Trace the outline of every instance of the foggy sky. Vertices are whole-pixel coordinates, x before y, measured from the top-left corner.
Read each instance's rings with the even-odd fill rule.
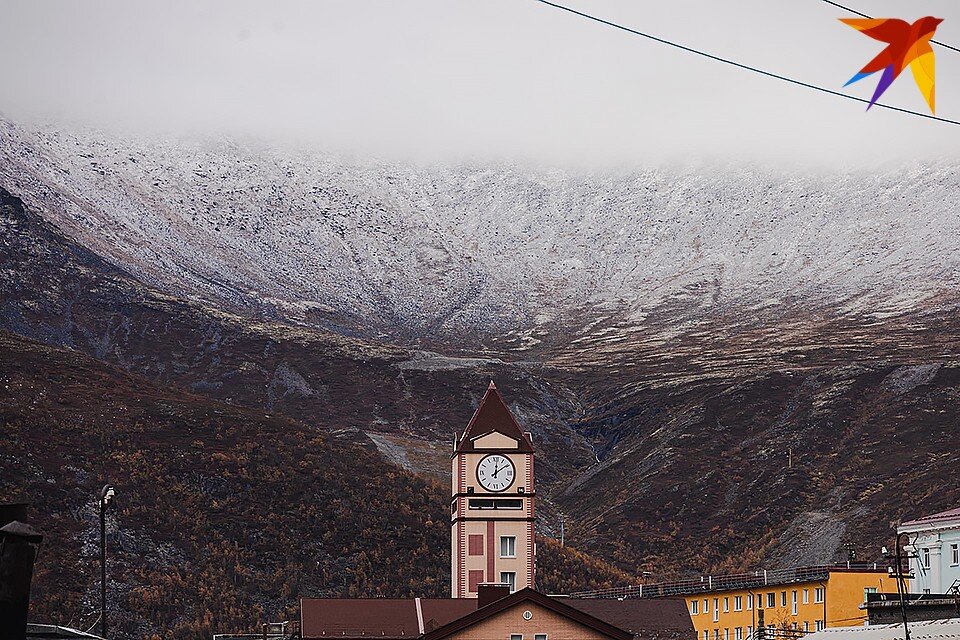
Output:
[[[960,156],[960,128],[866,106],[761,77],[596,24],[529,0],[361,0],[293,2],[205,1],[180,2],[0,0],[4,29],[0,62],[0,113],[12,119],[49,118],[184,133],[220,131],[377,153],[514,156],[555,161],[588,159],[650,163],[684,160],[722,160],[854,165],[953,158]],[[567,5],[751,65],[837,89],[884,46],[837,21],[852,16],[819,0],[568,0]],[[849,5],[869,14],[913,20],[927,14],[945,18],[935,37],[960,47],[960,4],[953,0],[849,0]],[[938,115],[960,120],[960,53],[936,47]],[[926,113],[926,105],[907,70],[882,101]],[[869,99],[877,80],[869,78],[846,91]]]

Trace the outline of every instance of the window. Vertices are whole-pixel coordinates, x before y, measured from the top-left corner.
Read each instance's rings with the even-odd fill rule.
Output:
[[[773,608],[776,606],[775,593],[767,593],[767,603],[766,605],[769,610],[769,608]]]
[[[510,640],[523,640],[523,638],[522,634],[511,634],[510,636]]]
[[[484,572],[481,570],[470,570],[468,573],[468,592],[478,592],[478,586],[484,579]]]
[[[500,583],[504,584],[509,585],[510,591],[513,592],[515,591],[516,583],[516,572],[500,572]]]
[[[717,622],[719,618],[719,599],[714,597],[713,602],[713,622]],[[718,638],[719,636],[719,628],[716,631]]]
[[[753,633],[753,629],[752,625],[748,625],[750,626],[747,626],[747,630],[746,634],[749,639],[751,637]]]
[[[822,587],[816,587],[814,594],[814,603],[823,603],[825,595],[825,589]]]
[[[793,590],[791,594],[791,615],[798,615],[798,590]]]
[[[703,612],[706,614],[710,612],[709,605],[709,600],[704,598],[703,603]]]
[[[500,558],[516,558],[516,536],[500,536]]]
[[[930,568],[930,548],[922,548],[921,551],[921,556],[922,564],[923,568],[928,569]]]
[[[518,499],[475,499],[471,498],[468,502],[469,509],[496,510],[519,510],[523,508],[522,500]]]
[[[709,632],[708,630],[704,630],[703,633],[703,640],[709,640]]]
[[[484,552],[483,549],[483,540],[484,536],[480,534],[472,534],[468,536],[468,554],[471,556],[482,556]]]
[[[960,565],[960,544],[950,544],[951,556],[951,565],[956,566]]]
[[[743,628],[741,627],[736,627],[734,631],[734,640],[743,640]]]
[[[817,620],[816,623],[816,631],[824,630],[825,626],[825,622],[822,620]]]
[[[691,615],[697,615],[699,612],[699,601],[697,600],[693,600],[690,604]]]
[[[804,632],[809,632],[809,622],[804,620],[803,627]]]
[[[719,640],[720,638],[720,633],[719,629],[715,629],[714,632],[714,638],[715,640]]]
[[[748,594],[747,597],[747,609],[752,611],[753,607],[753,594]]]
[[[868,599],[868,594],[875,593],[877,593],[877,588],[875,587],[867,587],[865,588],[864,589],[864,601],[865,603]]]
[[[803,604],[808,604],[809,602],[809,589],[803,589],[802,596],[802,600]]]
[[[725,613],[730,611],[730,608],[729,597],[724,597],[723,602],[723,610]]]
[[[723,636],[724,640],[730,640],[730,637],[729,628],[726,628],[725,627]]]
[[[743,596],[734,596],[734,611],[742,611],[743,607]]]
[[[534,639],[535,640],[547,640],[548,638],[547,634],[535,634]]]
[[[787,592],[782,590],[781,595],[781,607],[786,607],[787,605]]]

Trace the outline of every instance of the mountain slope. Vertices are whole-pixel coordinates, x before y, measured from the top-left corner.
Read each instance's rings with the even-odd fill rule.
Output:
[[[105,481],[117,486],[117,499],[108,519],[111,630],[118,637],[194,638],[255,627],[260,622],[294,617],[300,596],[443,596],[449,592],[447,489],[384,462],[370,443],[348,432],[324,433],[289,419],[241,409],[154,384],[69,350],[52,348],[0,330],[0,458],[3,462],[0,491],[7,499],[32,501],[31,522],[45,534],[32,592],[31,619],[88,627],[96,620],[99,578],[97,496]],[[545,543],[540,553],[546,568],[540,585],[554,592],[614,585],[627,575],[575,551]],[[580,571],[560,574],[550,567],[581,564]]]
[[[415,471],[445,477],[450,433],[463,425],[488,377],[496,378],[519,418],[536,435],[544,534],[566,516],[568,539],[633,575],[646,568],[661,576],[834,560],[848,542],[873,560],[899,518],[960,503],[953,474],[956,387],[960,184],[950,164],[871,175],[789,176],[757,171],[651,171],[632,174],[589,175],[499,167],[410,167],[341,163],[317,154],[251,148],[224,141],[161,144],[55,132],[27,132],[8,125],[0,131],[1,174],[23,192],[37,213],[9,203],[4,228],[1,327],[51,343],[68,345],[162,383],[231,403],[288,416],[323,431],[354,428],[366,434],[384,456]]]
[[[378,434],[374,441],[409,467],[447,478],[450,438],[466,424],[490,377],[497,377],[520,401],[515,407],[544,449],[543,481],[590,462],[590,451],[558,415],[572,411],[576,399],[544,385],[537,377],[538,363],[512,364],[495,359],[462,360],[308,328],[252,320],[171,297],[143,285],[88,250],[68,240],[0,188],[0,327],[47,343],[77,348],[164,384],[171,384],[230,403],[281,413],[326,429],[353,429]],[[562,450],[550,446],[550,442],[563,442]]]
[[[116,484],[118,495],[110,526],[113,625],[123,637],[197,637],[291,614],[297,594],[441,594],[448,589],[443,550],[448,537],[444,490],[388,464],[350,437],[324,434],[288,419],[243,410],[152,384],[142,378],[112,370],[84,355],[43,346],[3,332],[0,336],[0,380],[3,434],[0,451],[5,464],[0,489],[5,496],[34,502],[32,520],[47,536],[34,589],[33,618],[90,625],[98,577],[96,496],[105,481]],[[357,465],[366,470],[362,483],[354,480]]]
[[[185,141],[122,139],[105,133],[30,129],[0,122],[0,181],[75,238],[143,280],[180,296],[199,297],[233,309],[351,331],[444,342],[458,349],[533,349],[608,328],[609,318],[621,316],[655,334],[666,327],[644,321],[649,313],[679,306],[672,323],[728,312],[786,315],[799,311],[859,312],[880,317],[911,310],[957,290],[960,262],[960,179],[953,165],[907,167],[885,173],[799,176],[747,169],[653,170],[630,173],[582,173],[503,166],[410,166],[336,159],[315,152],[264,148],[227,140]]]

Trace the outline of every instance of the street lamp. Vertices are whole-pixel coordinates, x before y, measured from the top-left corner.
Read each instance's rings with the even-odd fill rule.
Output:
[[[101,636],[107,639],[106,598],[106,552],[105,529],[105,518],[106,512],[112,501],[115,495],[115,489],[110,485],[105,485],[101,491],[99,503],[101,560]]]
[[[909,536],[906,532],[897,534],[895,542],[895,554],[897,585],[901,615],[904,627],[905,636],[905,640],[911,640],[910,631],[908,625],[908,619],[906,609],[906,585],[903,570],[901,551],[901,538],[905,537],[909,546],[910,542]],[[908,551],[906,558],[911,558]]]

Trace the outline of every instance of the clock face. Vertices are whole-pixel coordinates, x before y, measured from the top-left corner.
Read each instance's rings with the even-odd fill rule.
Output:
[[[515,477],[515,468],[511,460],[503,455],[491,454],[481,459],[477,467],[477,477],[481,486],[488,491],[499,492],[506,490],[513,484]]]

